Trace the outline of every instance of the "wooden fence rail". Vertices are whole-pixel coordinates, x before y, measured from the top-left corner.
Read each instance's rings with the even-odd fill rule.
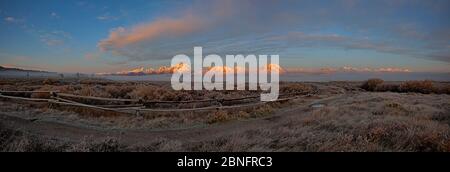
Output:
[[[82,103],[75,101],[62,98],[63,97],[100,100],[105,101],[116,101],[137,102],[141,102],[134,99],[115,99],[105,98],[86,96],[80,96],[68,94],[60,93],[55,92],[57,91],[45,91],[49,93],[54,93],[50,99],[30,98],[12,96],[2,95],[0,92],[0,98],[29,101],[40,102],[47,102],[51,104],[56,104],[60,105],[81,107],[122,113],[135,114],[140,114],[140,112],[175,112],[198,111],[220,110],[223,109],[234,109],[247,107],[258,106],[270,103],[287,101],[298,98],[303,97],[309,96],[310,95],[297,96],[293,96],[285,98],[281,98],[275,101],[269,102],[261,102],[241,104],[239,105],[221,106],[221,104],[217,105],[213,105],[205,107],[192,108],[182,109],[170,109],[154,108],[156,109],[147,108],[141,104],[119,105],[91,105]],[[246,99],[259,98],[259,96],[251,96],[247,97],[228,99],[219,99],[219,101],[231,101],[242,100]],[[196,100],[194,101],[152,101],[155,102],[173,103],[188,102],[206,102],[206,100]],[[23,92],[21,91],[6,91],[6,93],[17,92]],[[29,92],[34,92],[32,91],[26,91]]]
[[[50,93],[48,94],[53,93],[57,93],[60,91],[10,91],[0,90],[0,93]]]
[[[174,104],[193,103],[197,103],[214,102],[218,102],[224,101],[222,102],[231,101],[237,101],[249,99],[255,99],[260,97],[260,95],[237,98],[223,99],[209,99],[197,100],[177,101],[147,101],[136,99],[125,99],[107,98],[88,96],[82,96],[70,94],[63,93],[59,93],[55,92],[58,97],[64,97],[73,98],[86,99],[103,101],[120,102],[134,102],[134,103],[138,102],[150,104]],[[285,96],[294,95],[298,95],[298,93],[293,93],[291,94],[280,94],[280,97]]]
[[[0,90],[0,93],[45,93],[54,94],[58,97],[63,98],[61,97],[72,98],[84,99],[93,100],[103,101],[118,102],[128,102],[135,103],[139,102],[151,104],[172,104],[179,103],[177,104],[188,103],[197,103],[212,102],[216,102],[237,101],[249,99],[255,99],[260,97],[259,95],[255,96],[250,96],[237,98],[221,99],[209,99],[197,100],[175,101],[146,101],[138,99],[127,99],[109,98],[86,96],[75,95],[73,94],[61,93],[57,90],[53,91],[8,91]],[[291,94],[280,94],[280,97],[285,96],[294,95],[298,95],[298,93],[293,93]]]
[[[47,102],[51,99],[47,99],[33,98],[26,98],[22,97],[10,96],[0,94],[0,98],[4,98],[18,100],[32,101],[37,102]]]

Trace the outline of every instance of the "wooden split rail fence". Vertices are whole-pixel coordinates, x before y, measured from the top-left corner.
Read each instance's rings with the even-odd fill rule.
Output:
[[[261,96],[251,96],[238,98],[224,99],[210,99],[200,100],[178,101],[145,101],[137,99],[120,99],[84,96],[62,93],[58,91],[4,91],[0,90],[0,98],[36,102],[46,102],[52,104],[70,106],[89,108],[107,111],[140,115],[141,112],[176,112],[199,111],[206,111],[226,109],[235,109],[262,105],[275,102],[283,102],[302,97],[306,97],[311,95],[302,95],[294,94],[280,95],[280,97],[285,97],[272,102],[264,102],[254,101],[254,102],[236,105],[222,106],[224,102],[238,101],[256,99]],[[153,104],[175,104],[198,103],[212,103],[215,102],[219,104],[204,107],[184,108],[147,108]],[[6,95],[4,94],[16,94],[18,93],[25,93],[29,94],[36,93],[47,93],[50,95],[50,99],[20,97],[16,96]],[[98,101],[127,103],[129,104],[113,105],[109,104],[101,105],[92,105],[72,100],[75,99],[94,100]]]

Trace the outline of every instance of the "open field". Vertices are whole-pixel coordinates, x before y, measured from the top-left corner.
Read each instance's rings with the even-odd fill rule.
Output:
[[[133,103],[127,102],[114,103],[109,101],[64,96],[71,101],[108,108],[115,106],[144,106],[151,109],[187,109],[209,107],[234,107],[227,109],[213,109],[198,111],[173,111],[129,113],[43,102],[37,102],[0,98],[0,151],[7,151],[439,151],[450,152],[450,96],[448,90],[450,83],[425,81],[417,82],[335,82],[281,83],[280,93],[290,100],[257,105],[258,99],[234,100],[244,97],[258,96],[261,91],[173,91],[167,82],[123,82],[103,80],[7,79],[2,79],[0,83],[0,90],[29,91],[43,91],[31,93],[2,93],[2,95],[15,96],[38,99],[51,99],[55,96],[44,91],[56,91],[62,95],[66,94],[78,96],[128,100],[137,100]]]

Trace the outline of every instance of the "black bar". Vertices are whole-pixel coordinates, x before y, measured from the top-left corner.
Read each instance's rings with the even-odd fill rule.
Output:
[[[16,169],[19,168],[32,166],[37,168],[50,169],[57,169],[61,166],[68,167],[75,169],[85,169],[89,168],[100,169],[117,169],[153,171],[155,169],[178,170],[232,170],[236,169],[265,171],[269,170],[290,169],[295,169],[299,170],[310,169],[315,171],[326,170],[378,170],[382,171],[396,169],[402,170],[409,169],[414,170],[421,169],[428,170],[441,168],[448,169],[448,165],[450,161],[450,157],[448,153],[0,153],[2,165],[10,166]],[[180,160],[184,161],[186,159],[197,159],[197,166],[183,166],[190,163],[179,166]],[[249,160],[257,158],[260,162],[251,164],[247,162],[243,167],[242,163],[247,156]],[[235,159],[234,167],[228,163],[224,166],[224,159]],[[202,165],[200,159],[211,159],[209,166]],[[240,166],[236,163],[238,158],[242,159]],[[17,161],[27,166],[16,166]]]

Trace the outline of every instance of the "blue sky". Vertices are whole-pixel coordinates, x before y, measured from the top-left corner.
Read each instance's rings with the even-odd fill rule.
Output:
[[[219,0],[177,1],[117,0],[113,1],[51,0],[1,0],[0,5],[0,65],[64,72],[81,72],[90,73],[119,71],[142,66],[155,68],[162,65],[168,65],[173,56],[180,53],[191,54],[194,46],[202,46],[205,53],[225,54],[280,54],[280,64],[285,67],[311,68],[338,67],[346,66],[380,68],[387,67],[408,69],[420,72],[450,72],[450,1],[446,0],[417,1],[413,0],[386,0],[286,1]]]

